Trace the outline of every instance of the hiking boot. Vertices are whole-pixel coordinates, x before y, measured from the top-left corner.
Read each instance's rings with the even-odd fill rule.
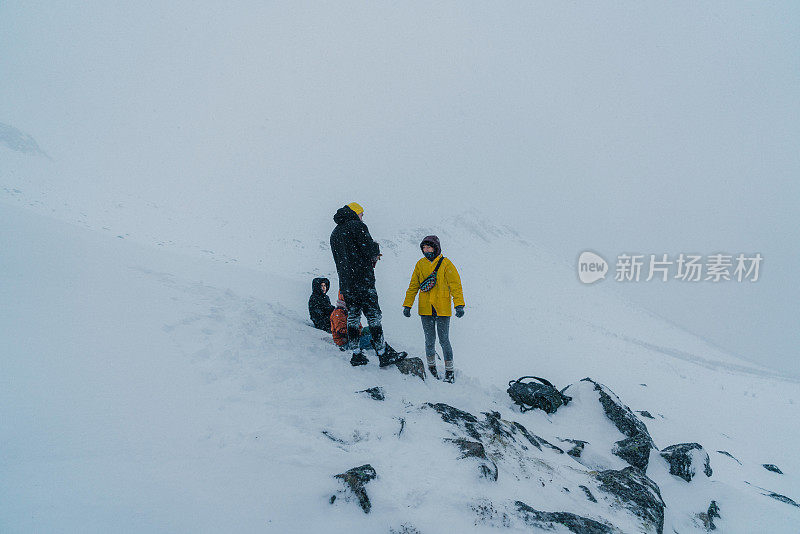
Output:
[[[444,382],[450,383],[454,383],[454,371],[452,370],[446,370],[445,373]]]
[[[350,362],[352,366],[358,366],[367,364],[369,360],[361,351],[357,353],[353,353]]]
[[[406,358],[407,354],[406,352],[399,352],[395,351],[392,347],[387,344],[385,344],[384,352],[382,354],[378,354],[380,367],[385,367],[398,362]]]
[[[435,379],[439,379],[439,378],[436,366],[435,365],[433,366],[429,366],[428,368],[429,372]]]

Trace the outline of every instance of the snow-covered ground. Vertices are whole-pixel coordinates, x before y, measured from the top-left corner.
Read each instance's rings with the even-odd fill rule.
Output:
[[[0,341],[0,532],[387,532],[411,525],[423,533],[536,529],[502,512],[516,499],[545,512],[569,512],[611,524],[624,533],[645,529],[634,516],[605,499],[592,504],[578,487],[585,484],[599,498],[592,471],[625,467],[609,446],[623,437],[603,415],[594,390],[579,380],[587,376],[613,390],[632,410],[647,410],[655,419],[642,418],[659,450],[676,443],[697,442],[708,452],[714,475],[686,481],[669,474],[667,463],[653,450],[647,471],[666,501],[664,532],[705,531],[697,516],[715,499],[722,517],[715,522],[722,532],[798,532],[800,508],[763,495],[772,491],[800,502],[800,460],[796,454],[799,380],[736,358],[618,297],[609,286],[580,286],[572,266],[555,259],[518,231],[475,211],[433,222],[434,226],[403,228],[373,212],[367,221],[385,253],[376,273],[388,342],[412,355],[424,356],[419,318],[402,318],[401,303],[422,235],[435,232],[462,275],[468,314],[451,324],[458,383],[425,381],[371,364],[357,369],[307,319],[306,303],[313,275],[335,277],[325,234],[314,239],[271,236],[259,253],[239,247],[241,262],[221,252],[166,245],[159,235],[119,235],[88,215],[80,225],[68,223],[52,198],[34,206],[11,188],[0,196]],[[589,441],[581,461],[546,447],[504,457],[487,445],[487,453],[498,467],[498,481],[482,479],[449,441],[459,433],[425,403],[445,403],[476,416],[493,411],[563,449],[561,438]],[[545,376],[574,395],[574,402],[550,416],[538,411],[520,414],[504,391],[509,380],[528,374]],[[373,509],[366,515],[333,475],[369,462],[379,475],[366,485]],[[385,402],[356,392],[376,386],[384,388]],[[784,475],[765,470],[763,463],[778,465]]]

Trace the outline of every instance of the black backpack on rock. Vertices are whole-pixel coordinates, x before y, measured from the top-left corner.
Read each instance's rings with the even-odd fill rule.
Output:
[[[533,409],[538,408],[549,414],[554,413],[561,405],[567,405],[572,398],[565,395],[554,386],[547,380],[542,378],[531,376],[525,376],[515,380],[510,381],[507,391],[512,400],[520,407],[521,412],[525,412]],[[532,379],[537,380],[542,383],[530,382],[522,382],[526,379]]]

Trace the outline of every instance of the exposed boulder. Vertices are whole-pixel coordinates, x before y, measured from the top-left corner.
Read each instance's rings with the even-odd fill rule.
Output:
[[[708,455],[701,445],[694,443],[683,443],[669,446],[665,448],[661,451],[661,456],[670,464],[670,474],[677,476],[689,482],[690,482],[696,473],[701,463],[703,471],[707,477],[712,476],[713,472],[710,465],[710,460]]]
[[[591,383],[599,394],[599,401],[602,406],[607,417],[626,438],[617,442],[612,452],[633,466],[646,471],[649,460],[649,451],[656,448],[645,424],[607,387],[587,377],[582,380]]]
[[[427,403],[423,406],[431,408],[438,412],[444,421],[457,426],[473,439],[480,441],[484,438],[490,441],[498,441],[502,443],[514,443],[522,449],[527,451],[527,443],[541,450],[543,446],[561,454],[565,453],[563,449],[552,444],[543,438],[531,433],[521,423],[503,420],[498,412],[483,412],[484,421],[479,421],[477,417],[471,414],[444,403]],[[524,437],[524,441],[518,439],[519,434]]]
[[[497,411],[483,412],[484,419],[480,420],[474,415],[443,403],[432,404],[428,403],[422,407],[434,409],[444,421],[457,427],[463,437],[454,432],[456,439],[448,438],[447,440],[459,446],[466,457],[476,457],[484,460],[479,467],[482,476],[491,480],[498,480],[498,463],[505,460],[507,468],[515,477],[526,478],[533,472],[529,450],[532,445],[538,450],[549,449],[561,455],[565,451],[527,430],[524,426],[517,422],[504,420]]]
[[[477,458],[484,461],[480,463],[479,470],[482,477],[495,481],[498,479],[498,469],[496,464],[487,457],[483,443],[472,441],[462,438],[456,439],[445,439],[445,441],[452,443],[458,446],[462,453],[461,458]]]
[[[369,513],[371,509],[371,503],[365,489],[365,485],[370,481],[376,478],[377,474],[374,468],[369,463],[361,466],[353,468],[343,473],[335,475],[335,478],[341,479],[348,488],[355,494],[362,509],[365,513]],[[331,498],[332,504],[336,498]]]
[[[772,464],[762,464],[763,467],[769,471],[782,475],[783,473],[776,465]]]
[[[455,439],[447,439],[444,441],[450,442],[458,446],[462,453],[461,458],[465,458],[474,457],[482,459],[487,459],[484,447],[480,442],[476,442],[461,438]]]
[[[651,448],[653,448],[652,443],[647,436],[640,434],[616,442],[612,450],[613,454],[624,460],[631,465],[640,469],[646,471],[649,461],[649,456]]]
[[[580,485],[579,487],[583,490],[586,495],[588,500],[594,503],[598,502],[588,487],[584,485]]]
[[[377,386],[363,390],[357,391],[357,393],[364,393],[370,396],[373,400],[383,401],[385,398],[385,393],[382,387]]]
[[[601,483],[598,489],[618,497],[626,508],[644,521],[644,525],[648,528],[647,532],[654,532],[658,534],[663,534],[664,516],[665,505],[658,486],[641,471],[637,468],[629,467],[621,470],[608,470],[597,473],[596,477]]]
[[[711,531],[716,530],[716,526],[714,522],[714,518],[721,518],[720,511],[716,501],[712,500],[706,512],[703,512],[697,515],[703,523],[704,526],[707,531]]]
[[[425,406],[432,408],[437,411],[445,422],[455,425],[464,430],[470,436],[479,441],[482,435],[477,431],[478,420],[475,416],[444,403],[426,403]]]
[[[573,446],[567,453],[567,454],[576,458],[580,458],[585,446],[588,442],[582,440],[570,439],[565,439],[559,438],[562,442],[569,443],[573,444]]]
[[[425,380],[425,367],[420,357],[413,357],[411,358],[406,358],[397,362],[396,365],[400,372],[407,375],[413,375],[418,377],[423,380]]]
[[[650,419],[656,419],[649,413],[651,412],[647,411],[641,410],[643,411],[637,411],[637,413],[643,417]]]
[[[566,512],[546,512],[537,510],[520,501],[515,502],[518,514],[527,525],[539,528],[551,530],[557,525],[562,525],[575,534],[613,534],[614,530],[609,526],[598,521]]]

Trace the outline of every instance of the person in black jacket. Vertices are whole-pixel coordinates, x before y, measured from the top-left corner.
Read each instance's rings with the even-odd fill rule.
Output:
[[[368,360],[359,347],[359,336],[360,318],[362,311],[367,319],[375,350],[382,368],[405,358],[406,354],[396,352],[385,342],[381,322],[381,315],[375,283],[374,268],[380,256],[379,244],[372,239],[366,224],[362,221],[364,209],[358,204],[354,202],[339,209],[333,218],[336,224],[330,238],[330,243],[339,278],[339,287],[348,308],[348,347],[353,353],[350,363],[354,366],[367,364]]]
[[[327,293],[330,287],[330,281],[326,278],[314,278],[312,282],[312,293],[308,301],[309,314],[315,328],[331,333],[330,315],[334,308]]]

